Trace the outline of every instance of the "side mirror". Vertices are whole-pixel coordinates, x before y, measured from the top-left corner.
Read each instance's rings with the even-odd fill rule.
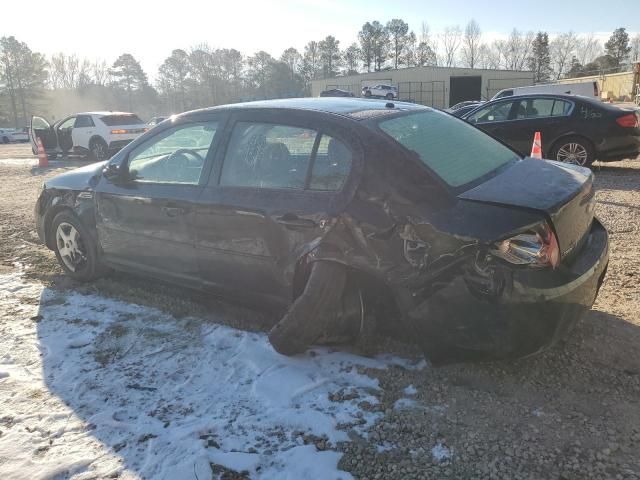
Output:
[[[114,183],[122,183],[126,181],[127,175],[126,168],[122,168],[120,164],[114,163],[109,163],[104,167],[103,171],[103,175],[109,182]]]

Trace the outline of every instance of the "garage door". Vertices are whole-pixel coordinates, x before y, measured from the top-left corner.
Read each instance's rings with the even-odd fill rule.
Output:
[[[466,76],[464,77],[450,77],[450,90],[449,107],[463,101],[474,100],[481,100],[481,92],[482,76]]]

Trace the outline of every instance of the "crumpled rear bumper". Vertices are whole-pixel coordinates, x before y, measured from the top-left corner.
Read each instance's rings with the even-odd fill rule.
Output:
[[[598,221],[594,220],[589,236],[580,250],[569,263],[561,265],[557,270],[511,269],[500,296],[496,298],[489,298],[474,292],[464,275],[458,275],[445,286],[408,313],[412,328],[427,357],[435,363],[521,357],[536,353],[560,340],[584,313],[592,307],[606,272],[608,261],[608,233]]]

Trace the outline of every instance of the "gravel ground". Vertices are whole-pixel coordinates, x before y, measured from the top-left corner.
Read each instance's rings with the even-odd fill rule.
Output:
[[[337,449],[345,453],[339,465],[357,478],[380,479],[462,478],[467,479],[640,479],[640,354],[638,348],[640,341],[640,159],[595,166],[598,205],[597,214],[610,231],[611,257],[608,273],[594,309],[582,320],[564,344],[535,357],[519,361],[455,365],[437,369],[407,370],[397,366],[386,371],[372,370],[366,373],[379,380],[383,392],[380,406],[360,405],[384,412],[383,418],[370,430],[368,440],[350,431],[351,442],[334,445],[320,438],[304,439],[320,449]],[[0,146],[0,271],[12,270],[17,262],[26,266],[28,276],[56,289],[80,288],[61,276],[53,254],[38,244],[32,221],[32,208],[43,179],[84,163],[79,161],[53,162],[48,169],[33,168],[21,159],[31,156],[27,146]],[[229,324],[252,330],[265,329],[273,319],[263,314],[264,323],[256,320],[256,313],[200,297],[190,292],[118,274],[83,288],[122,300],[155,306],[177,316],[207,313],[213,307],[231,312]],[[414,347],[380,340],[376,348],[409,357],[417,355]]]

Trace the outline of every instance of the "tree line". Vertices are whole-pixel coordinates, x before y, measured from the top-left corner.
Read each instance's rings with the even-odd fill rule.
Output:
[[[506,38],[485,42],[479,23],[471,19],[464,28],[451,25],[438,34],[432,34],[424,21],[418,34],[410,29],[408,23],[401,19],[392,19],[384,24],[379,21],[366,22],[357,34],[357,41],[342,48],[339,40],[330,34],[321,40],[308,41],[301,52],[290,46],[277,58],[262,50],[248,56],[233,48],[213,48],[206,44],[173,50],[159,68],[152,83],[137,59],[130,53],[121,54],[111,66],[104,60],[90,60],[63,53],[55,54],[47,58],[13,37],[1,37],[0,42],[0,122],[21,125],[56,92],[64,92],[85,98],[92,98],[104,108],[129,110],[147,114],[179,112],[194,108],[245,100],[299,96],[309,93],[310,82],[315,79],[339,77],[358,73],[419,66],[440,66],[534,71],[535,82],[546,82],[565,77],[576,77],[624,69],[632,62],[640,61],[640,33],[631,39],[625,28],[617,28],[603,46],[593,35],[580,35],[570,32],[551,37],[547,32],[523,32],[514,28]]]

